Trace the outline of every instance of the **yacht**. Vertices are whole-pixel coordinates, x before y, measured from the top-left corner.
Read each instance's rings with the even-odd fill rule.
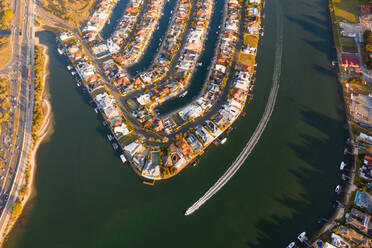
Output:
[[[67,68],[68,70],[72,70],[70,69],[74,68],[70,65],[68,65]]]
[[[221,144],[224,144],[227,140],[226,136],[225,138],[221,140]]]
[[[113,138],[111,134],[107,134],[107,138],[108,138],[110,142]]]
[[[306,239],[306,232],[302,232],[297,238],[300,242],[304,242]]]

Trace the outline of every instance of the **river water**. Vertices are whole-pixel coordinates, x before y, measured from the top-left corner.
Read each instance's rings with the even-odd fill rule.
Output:
[[[328,217],[332,212],[331,201],[335,199],[334,188],[340,181],[339,163],[343,158],[344,143],[346,136],[341,97],[335,74],[330,67],[333,51],[328,19],[326,0],[274,0],[266,2],[265,34],[259,48],[256,86],[253,100],[245,109],[246,115],[238,120],[224,145],[208,148],[197,167],[186,168],[179,176],[157,184],[153,187],[145,186],[127,165],[123,165],[105,137],[105,131],[100,124],[96,115],[76,86],[66,68],[64,58],[56,54],[55,37],[51,32],[40,32],[41,42],[49,46],[50,64],[49,88],[54,117],[54,132],[38,151],[35,195],[7,240],[5,247],[29,248],[156,247],[243,247],[261,248],[284,247],[303,231],[314,233],[319,227],[315,221],[320,217]],[[272,84],[276,38],[276,14],[281,14],[283,19],[283,50],[279,94],[274,112],[260,140],[238,173],[211,199],[191,216],[183,216],[184,211],[206,191],[226,170],[246,144],[262,116]]]

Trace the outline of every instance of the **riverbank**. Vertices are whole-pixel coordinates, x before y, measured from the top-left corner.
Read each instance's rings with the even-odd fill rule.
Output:
[[[39,46],[43,51],[44,62],[44,66],[42,72],[43,76],[42,93],[41,103],[43,107],[43,116],[42,121],[40,127],[37,132],[38,139],[34,140],[33,138],[32,149],[29,155],[28,159],[29,163],[26,170],[24,178],[24,184],[20,190],[19,188],[19,197],[16,203],[18,210],[12,209],[12,215],[4,232],[2,237],[0,238],[1,248],[4,241],[16,223],[20,216],[25,206],[32,196],[34,185],[33,186],[37,163],[36,162],[38,149],[40,145],[44,142],[50,132],[50,125],[52,112],[51,111],[52,107],[47,97],[46,88],[46,82],[48,74],[47,72],[47,68],[49,61],[49,57],[47,53],[47,46],[38,43],[40,42],[36,38],[35,42],[35,46]],[[15,214],[14,211],[19,211]]]
[[[253,91],[254,97],[245,109],[246,116],[238,119],[225,144],[217,147],[210,146],[201,158],[197,167],[187,167],[179,177],[157,183],[154,187],[145,187],[127,164],[123,164],[106,138],[107,130],[103,128],[98,116],[89,105],[89,96],[81,92],[66,66],[66,59],[58,54],[55,43],[56,37],[50,32],[37,33],[41,42],[49,46],[50,66],[50,90],[55,122],[53,127],[54,132],[47,144],[40,145],[38,155],[37,174],[35,183],[37,194],[32,200],[32,209],[28,211],[28,205],[9,237],[6,248],[47,248],[53,245],[72,248],[137,247],[170,247],[175,244],[181,248],[192,247],[248,247],[253,248],[284,247],[302,231],[312,232],[320,227],[316,222],[318,216],[327,216],[332,209],[328,202],[335,196],[334,188],[339,178],[331,176],[339,173],[338,166],[343,157],[344,123],[336,110],[341,98],[336,95],[334,75],[317,68],[328,68],[331,44],[327,30],[324,0],[305,1],[305,0],[266,1],[265,33],[258,51],[256,84]],[[269,123],[255,149],[230,182],[200,209],[193,215],[186,218],[183,214],[187,207],[216,182],[245,146],[260,120],[272,85],[273,59],[275,48],[277,4],[283,4],[283,59],[280,88],[275,109]],[[178,226],[176,230],[166,237],[160,238],[154,230],[168,230],[170,226]],[[308,28],[309,15],[318,23]],[[207,48],[213,51],[215,44],[207,41]],[[309,45],[321,41],[322,47]],[[197,76],[201,83],[204,77]],[[299,53],[305,58],[299,60]]]
[[[365,80],[363,86],[358,85],[358,96],[363,93],[362,88],[368,87],[369,83],[367,83],[368,78],[362,79],[365,69],[358,50],[351,47],[357,46],[357,43],[362,43],[361,39],[363,27],[356,20],[358,15],[361,20],[363,15],[368,15],[368,12],[363,13],[363,8],[367,8],[367,2],[363,6],[363,1],[352,3],[354,4],[346,3],[343,0],[339,1],[328,0],[328,11],[330,26],[333,39],[335,59],[332,63],[337,71],[337,80],[342,101],[343,114],[349,136],[344,153],[346,161],[348,158],[351,165],[345,164],[348,169],[339,168],[343,171],[342,178],[344,182],[336,186],[344,188],[340,197],[340,202],[332,202],[335,210],[315,236],[310,240],[315,243],[322,242],[331,238],[331,243],[334,245],[341,240],[344,243],[356,243],[355,236],[349,233],[356,232],[349,226],[344,228],[344,225],[350,224],[353,218],[348,218],[349,213],[356,208],[361,211],[360,219],[364,213],[368,212],[356,205],[354,197],[357,190],[371,193],[371,189],[365,186],[361,187],[360,169],[362,161],[359,161],[358,157],[363,158],[363,153],[360,152],[360,141],[357,137],[363,132],[369,133],[370,132],[359,125],[361,124],[354,120],[352,108],[353,102],[353,88],[355,85],[353,80],[360,79]],[[352,66],[345,62],[349,59],[353,59],[355,64]],[[371,238],[369,244],[368,240],[363,247],[369,247],[372,243]],[[343,30],[347,24],[350,30],[345,31]],[[359,228],[351,223],[351,227]],[[357,108],[353,111],[359,114]],[[367,226],[367,232],[362,233],[367,234],[369,228]],[[364,120],[368,121],[369,117]]]

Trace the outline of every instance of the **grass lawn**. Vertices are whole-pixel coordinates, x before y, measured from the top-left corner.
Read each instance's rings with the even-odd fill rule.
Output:
[[[1,53],[0,60],[0,68],[4,67],[8,62],[11,56],[11,51],[12,51],[11,47],[11,43],[10,43],[9,39],[5,39],[3,43],[0,44],[0,55]],[[9,37],[10,39],[10,34]]]
[[[343,37],[341,37],[341,45],[343,50],[349,50],[358,52],[357,51],[357,46],[353,38]]]
[[[257,47],[259,38],[256,36],[255,36],[248,34],[244,34],[244,45],[248,45],[252,46]]]
[[[243,65],[250,66],[254,66],[255,62],[255,56],[248,54],[241,53],[240,52],[239,57],[238,63],[245,64]]]
[[[129,134],[118,139],[119,144],[120,142],[121,147],[124,147],[128,145],[138,139],[139,136],[137,135],[133,132]]]
[[[334,8],[336,16],[341,20],[345,20],[353,22],[356,22],[360,13],[361,5],[362,4],[368,4],[369,0],[333,0]]]

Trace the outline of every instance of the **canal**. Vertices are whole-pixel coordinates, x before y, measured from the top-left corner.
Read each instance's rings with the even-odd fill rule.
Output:
[[[145,186],[127,165],[123,165],[109,143],[96,115],[66,69],[65,59],[56,53],[55,36],[49,32],[38,33],[42,43],[48,45],[50,58],[49,89],[54,117],[53,133],[38,151],[35,194],[5,243],[6,248],[31,248],[154,247],[242,247],[258,248],[284,247],[304,231],[311,234],[319,228],[316,220],[320,217],[328,217],[332,212],[331,201],[335,199],[334,188],[340,181],[339,163],[343,158],[343,152],[346,135],[342,99],[335,74],[329,66],[334,54],[327,12],[327,0],[274,0],[266,2],[265,35],[259,47],[257,77],[253,100],[245,109],[246,115],[238,120],[224,145],[208,148],[197,167],[186,168],[179,176],[157,184],[153,187]],[[276,19],[279,13],[283,19],[283,50],[279,92],[274,112],[260,140],[237,174],[211,199],[191,216],[183,216],[184,211],[206,191],[228,168],[248,141],[263,113],[272,84],[276,39]],[[214,46],[212,41],[207,46]]]

